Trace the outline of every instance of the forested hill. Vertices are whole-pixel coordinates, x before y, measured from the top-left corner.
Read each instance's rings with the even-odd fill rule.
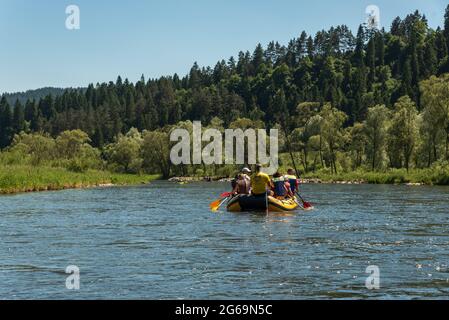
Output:
[[[115,82],[90,85],[84,91],[68,90],[59,95],[53,93],[39,99],[30,99],[24,102],[19,101],[8,107],[7,97],[3,97],[0,106],[0,147],[5,147],[10,143],[14,134],[20,131],[45,131],[55,136],[62,131],[78,128],[88,133],[95,146],[100,146],[132,128],[153,130],[185,120],[201,120],[205,125],[215,117],[221,118],[225,126],[238,118],[261,119],[269,127],[279,122],[283,115],[296,115],[298,105],[303,102],[317,102],[322,106],[327,102],[347,114],[346,127],[365,120],[368,108],[379,104],[391,109],[400,97],[408,95],[421,111],[419,83],[431,76],[449,72],[449,5],[445,14],[445,26],[434,30],[429,27],[425,16],[418,12],[413,13],[402,19],[398,17],[393,21],[389,30],[371,30],[361,25],[356,34],[344,25],[321,31],[313,36],[302,32],[286,45],[271,41],[267,46],[258,45],[253,52],[241,52],[235,57],[220,61],[214,67],[200,67],[195,62],[188,75],[181,77],[176,75],[147,80],[143,78],[134,84],[119,77]]]
[[[49,87],[46,87],[33,90],[28,90],[24,92],[5,93],[4,95],[7,101],[10,105],[14,105],[14,104],[18,99],[21,104],[25,104],[27,100],[38,100],[47,96],[47,95],[51,95],[55,97],[63,94],[66,89],[60,88]]]

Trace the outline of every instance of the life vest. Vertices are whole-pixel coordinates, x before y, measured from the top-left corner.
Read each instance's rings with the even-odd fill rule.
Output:
[[[290,188],[293,194],[294,193],[297,191],[298,187],[298,181],[296,176],[294,175],[285,175],[284,177],[290,184]]]
[[[274,191],[276,196],[285,196],[286,192],[285,187],[285,182],[284,177],[281,177],[277,178],[273,178],[274,187]]]

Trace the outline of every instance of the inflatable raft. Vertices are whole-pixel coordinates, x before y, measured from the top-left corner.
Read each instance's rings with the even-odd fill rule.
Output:
[[[259,196],[247,195],[240,195],[235,197],[228,201],[227,210],[231,212],[261,211],[266,211],[266,195]],[[268,208],[270,212],[286,212],[296,210],[299,206],[295,199],[278,199],[274,197],[268,196]]]

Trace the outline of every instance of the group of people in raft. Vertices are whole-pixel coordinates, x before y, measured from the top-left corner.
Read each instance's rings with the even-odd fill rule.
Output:
[[[267,174],[262,172],[262,165],[257,164],[255,174],[250,178],[251,170],[248,168],[243,168],[241,172],[232,181],[232,193],[234,196],[241,195],[249,195],[260,196],[265,195],[268,191],[268,195],[281,199],[294,198],[299,186],[299,181],[293,169],[288,169],[286,175],[284,175],[279,171],[274,174],[272,180]]]

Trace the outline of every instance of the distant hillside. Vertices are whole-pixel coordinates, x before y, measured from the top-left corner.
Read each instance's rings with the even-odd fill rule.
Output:
[[[50,94],[54,96],[58,96],[63,94],[66,89],[62,88],[47,87],[34,90],[29,90],[25,92],[7,93],[4,94],[7,100],[10,105],[14,105],[17,99],[23,104],[29,99],[34,99],[38,101],[46,96]]]

